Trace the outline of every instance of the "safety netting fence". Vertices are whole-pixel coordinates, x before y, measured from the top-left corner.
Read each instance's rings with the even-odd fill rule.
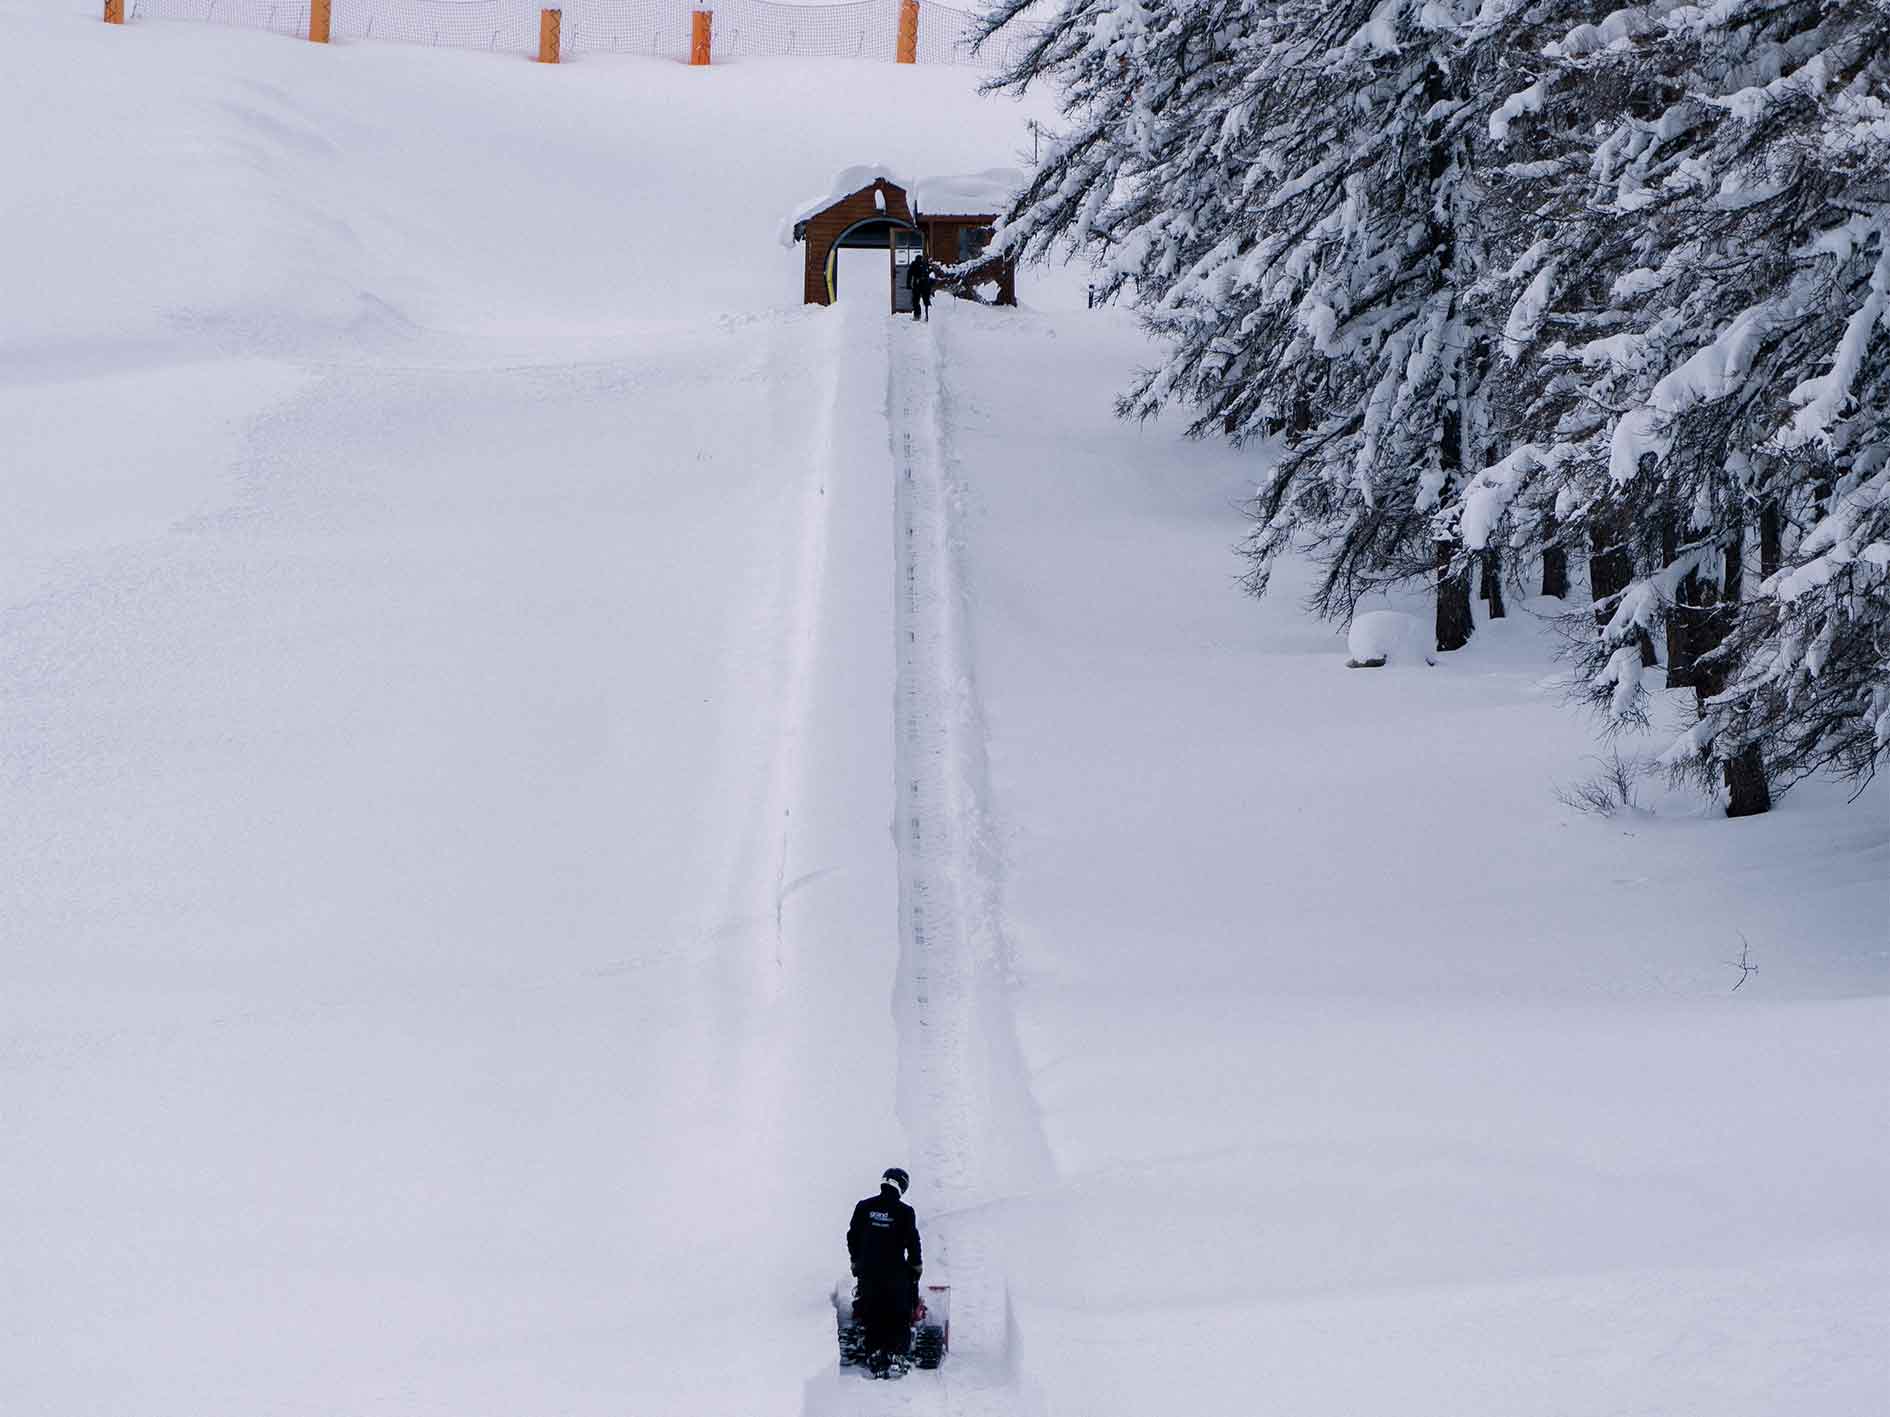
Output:
[[[801,56],[893,60],[896,56],[902,0],[844,0],[840,3],[791,4],[768,0],[566,0],[560,5],[563,54],[620,53],[685,60],[691,55],[692,17],[697,10],[712,11],[714,58]],[[338,42],[381,40],[534,55],[539,49],[541,0],[332,0],[331,39]],[[311,0],[132,0],[133,19],[190,20],[307,36],[310,22]],[[914,61],[926,64],[995,67],[1008,63],[1017,40],[1001,39],[973,52],[978,19],[969,11],[920,0]]]

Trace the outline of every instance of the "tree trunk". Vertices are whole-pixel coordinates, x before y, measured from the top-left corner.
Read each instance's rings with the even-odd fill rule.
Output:
[[[1667,628],[1668,660],[1666,681],[1669,688],[1693,687],[1699,682],[1696,660],[1702,649],[1702,595],[1698,577],[1690,574],[1678,586],[1675,603],[1669,609]]]
[[[1613,612],[1602,606],[1602,602],[1624,590],[1631,582],[1633,574],[1632,558],[1618,531],[1618,522],[1613,516],[1596,522],[1591,531],[1591,544],[1589,561],[1591,596],[1596,605],[1594,615],[1598,625],[1605,627]],[[1651,639],[1643,630],[1636,637],[1640,647],[1643,667],[1653,667],[1658,661]]]
[[[1501,567],[1500,550],[1488,547],[1482,555],[1480,596],[1488,603],[1488,613],[1490,620],[1505,618],[1506,613],[1501,584]]]
[[[1746,526],[1742,512],[1736,519],[1729,533],[1728,541],[1723,554],[1723,569],[1717,600],[1720,605],[1735,605],[1743,601],[1744,581],[1743,563],[1746,537]]]
[[[1736,818],[1765,813],[1771,808],[1771,797],[1760,746],[1756,742],[1747,744],[1739,753],[1724,763],[1724,776],[1728,792],[1727,817]]]
[[[1627,587],[1632,577],[1632,564],[1628,553],[1615,534],[1613,518],[1597,519],[1590,532],[1589,577],[1595,617],[1598,626],[1605,626],[1613,613],[1601,604]]]
[[[1782,564],[1782,521],[1776,498],[1767,498],[1761,503],[1759,515],[1759,573],[1762,580],[1770,577],[1778,572]]]
[[[1691,687],[1695,683],[1694,670],[1695,650],[1692,633],[1693,625],[1692,607],[1698,599],[1698,584],[1696,576],[1688,575],[1676,590],[1674,602],[1666,608],[1666,683],[1669,688]],[[1671,566],[1678,552],[1678,540],[1674,514],[1670,511],[1662,523],[1661,550],[1663,568]]]
[[[1451,168],[1453,142],[1445,100],[1453,97],[1451,81],[1454,74],[1459,84],[1467,83],[1468,67],[1448,72],[1434,57],[1427,65],[1424,90],[1428,113],[1426,133],[1431,194],[1428,233],[1438,268],[1438,279],[1452,289],[1451,316],[1454,320],[1461,307],[1459,291],[1467,273],[1459,268],[1454,205],[1446,199],[1439,185]],[[1454,541],[1435,541],[1435,639],[1439,653],[1458,650],[1468,643],[1476,628],[1472,611],[1470,571],[1452,572]],[[1463,412],[1465,395],[1474,384],[1459,354],[1457,396],[1444,404],[1438,451],[1445,501],[1460,478],[1465,462]]]
[[[1703,597],[1707,604],[1700,617],[1694,649],[1699,656],[1709,656],[1731,632],[1743,598],[1743,563],[1745,528],[1742,518],[1729,529],[1721,579],[1716,592],[1709,582]],[[1755,741],[1747,743],[1735,756],[1723,761],[1723,777],[1728,793],[1727,816],[1738,817],[1761,814],[1770,809],[1771,799],[1761,743]],[[1723,663],[1712,662],[1698,667],[1693,682],[1698,710],[1704,717],[1709,701],[1725,689],[1729,670]],[[1764,508],[1761,512],[1761,554],[1764,555]]]
[[[1436,601],[1435,626],[1438,652],[1454,651],[1466,645],[1474,632],[1474,621],[1472,613],[1470,576],[1468,570],[1452,572],[1454,542],[1435,541],[1436,573],[1435,597]]]
[[[1744,523],[1739,520],[1728,530],[1721,577],[1717,587],[1710,580],[1700,583],[1700,608],[1693,623],[1690,648],[1695,660],[1691,682],[1700,714],[1704,716],[1709,701],[1725,688],[1728,666],[1716,660],[1703,665],[1697,661],[1711,655],[1731,633],[1743,594]]]
[[[1555,538],[1557,534],[1554,520],[1551,515],[1547,523],[1548,542],[1542,552],[1541,594],[1546,597],[1566,598],[1570,590],[1567,549]]]

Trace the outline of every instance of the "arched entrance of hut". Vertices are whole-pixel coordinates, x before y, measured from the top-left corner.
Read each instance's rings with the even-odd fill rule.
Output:
[[[905,278],[908,267],[921,248],[923,240],[914,224],[889,216],[877,215],[853,222],[836,237],[829,249],[825,275],[827,304],[838,300],[887,299],[892,313],[910,312],[913,300]]]

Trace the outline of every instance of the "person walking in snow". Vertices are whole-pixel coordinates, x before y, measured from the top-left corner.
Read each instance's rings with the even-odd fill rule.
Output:
[[[922,249],[920,249],[908,267],[907,281],[913,297],[912,308],[915,321],[922,319],[929,320],[929,307],[935,283],[932,269]]]
[[[907,1371],[917,1281],[922,1271],[921,1243],[914,1210],[901,1199],[910,1185],[907,1171],[894,1166],[883,1173],[879,1194],[856,1203],[847,1232],[847,1243],[861,1311],[869,1374],[876,1378],[899,1377]]]

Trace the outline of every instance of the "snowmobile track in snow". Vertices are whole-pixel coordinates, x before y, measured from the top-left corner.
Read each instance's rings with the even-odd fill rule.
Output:
[[[1019,1379],[1007,1284],[987,1202],[1046,1178],[1049,1158],[1020,1059],[1008,999],[1008,961],[999,912],[999,855],[990,826],[983,722],[972,670],[956,521],[959,490],[952,480],[938,343],[933,326],[887,322],[887,413],[894,488],[896,684],[895,693],[895,819],[899,880],[900,952],[893,1003],[900,1045],[898,1103],[909,1144],[929,1273],[945,1272],[953,1287],[951,1353],[937,1373],[914,1372],[894,1385],[853,1378],[809,1384],[805,1405],[808,1415],[898,1411],[1007,1417],[1039,1410]]]
[[[1008,954],[1001,927],[998,852],[991,826],[983,719],[973,672],[956,516],[961,494],[952,477],[936,327],[929,324],[890,329],[888,408],[895,478],[897,686],[896,691],[897,832],[900,869],[901,955],[896,1009],[901,1041],[900,1106],[915,1153],[914,1167],[944,1204],[930,1225],[928,1257],[947,1271],[954,1286],[952,1354],[941,1376],[946,1411],[1018,1411],[1024,1404],[1016,1387],[1007,1284],[983,1214],[974,1207],[1047,1172],[1047,1154],[1018,1055],[1007,995]]]

